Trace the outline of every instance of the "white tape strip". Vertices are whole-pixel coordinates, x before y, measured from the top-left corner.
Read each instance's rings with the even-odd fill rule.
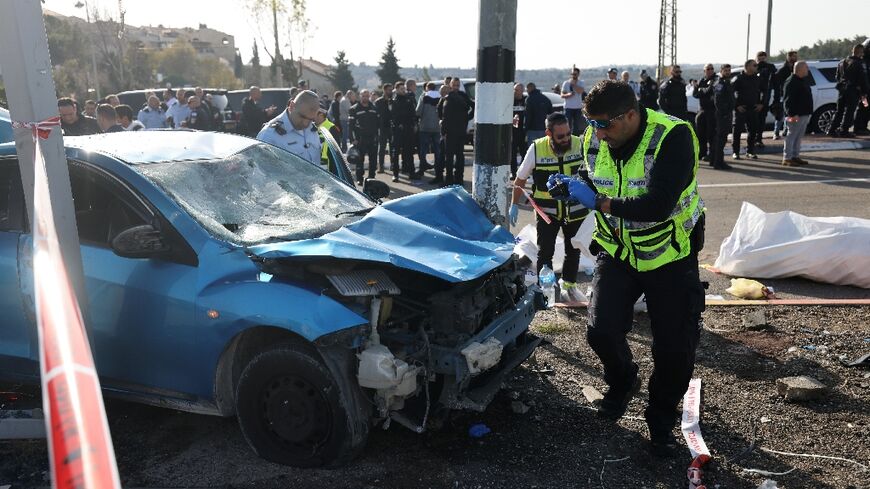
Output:
[[[513,116],[513,83],[499,83],[477,82],[475,90],[475,122],[479,124],[512,124]]]
[[[683,400],[683,407],[681,429],[684,437],[692,455],[693,459],[701,455],[711,455],[703,439],[699,425],[700,395],[701,397],[701,379],[692,379]]]

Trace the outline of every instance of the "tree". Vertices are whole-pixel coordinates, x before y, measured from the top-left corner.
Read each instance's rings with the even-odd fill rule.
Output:
[[[261,78],[261,68],[260,61],[257,43],[254,39],[252,54],[251,65],[251,75],[248,81],[253,85],[260,85],[261,83],[260,76]]]
[[[242,59],[241,55],[237,50],[235,54],[234,61],[234,75],[238,78],[244,78],[244,63]]]
[[[345,92],[354,88],[354,80],[344,51],[339,50],[335,58],[334,59],[336,64],[335,68],[331,69],[328,78],[335,88],[337,90]]]
[[[197,75],[197,54],[193,47],[187,42],[178,42],[157,54],[157,66],[159,71],[165,75],[164,82],[170,83],[174,86],[180,86],[192,84]]]
[[[424,66],[422,71],[422,75],[421,75],[423,82],[428,82],[432,80],[428,67]]]
[[[288,86],[295,86],[299,77],[299,73],[297,67],[297,62],[296,64],[292,58],[283,60],[282,73],[284,83]]]
[[[295,64],[296,73],[294,77],[290,78],[291,85],[295,85],[298,79],[303,78],[303,64],[300,60],[304,60],[306,42],[313,37],[313,31],[317,29],[312,26],[310,20],[306,14],[306,0],[291,0],[291,11],[289,23],[287,24],[289,45],[290,49],[290,60],[295,63],[295,53],[298,52],[298,58],[300,62]],[[294,45],[297,50],[294,50]]]
[[[852,38],[818,40],[811,46],[802,46],[797,50],[799,59],[807,60],[832,58],[839,59],[845,58],[851,54],[851,50],[854,45],[859,44],[866,38],[862,35],[857,35]],[[776,56],[771,58],[771,61],[784,61],[789,50],[783,50]]]
[[[399,72],[400,68],[398,64],[398,59],[395,53],[395,43],[390,35],[390,37],[385,50],[382,55],[379,67],[376,71],[376,73],[380,79],[382,84],[387,83],[393,83],[401,79]]]
[[[279,22],[279,17],[283,25],[286,13],[286,6],[284,0],[248,0],[248,5],[250,9],[255,15],[259,19],[268,14],[271,18],[272,22],[274,42],[274,53],[270,52],[264,45],[264,49],[270,57],[272,61],[270,66],[272,75],[277,80],[282,78],[280,71],[282,64],[282,59],[280,51]]]

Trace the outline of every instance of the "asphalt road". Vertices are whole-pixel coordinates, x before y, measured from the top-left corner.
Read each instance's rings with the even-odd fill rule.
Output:
[[[870,149],[807,152],[802,155],[811,164],[803,167],[781,167],[781,141],[772,141],[769,133],[766,147],[757,160],[742,159],[736,162],[730,158],[730,142],[726,148],[726,160],[735,168],[731,171],[716,171],[702,161],[699,171],[700,193],[707,207],[706,246],[699,255],[700,263],[713,264],[719,254],[719,246],[731,232],[739,214],[743,202],[749,202],[766,212],[793,211],[807,216],[818,217],[846,216],[870,219]],[[774,287],[779,298],[870,298],[870,290],[851,287],[824,285],[801,279],[763,280],[764,284]],[[396,184],[390,181],[390,175],[380,174],[376,176],[391,186],[393,198],[435,188],[427,183],[432,178],[431,171],[422,181],[412,184],[403,177]],[[709,294],[723,294],[730,283],[727,277],[702,271],[702,280],[710,282]],[[521,209],[518,225],[511,230],[516,233],[526,225],[534,223],[533,211],[529,207]],[[471,148],[467,147],[466,157],[465,186],[471,192]],[[814,137],[805,140],[804,146],[827,143],[832,139]]]

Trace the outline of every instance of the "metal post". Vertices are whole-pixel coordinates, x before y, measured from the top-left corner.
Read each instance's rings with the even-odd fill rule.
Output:
[[[773,54],[770,52],[771,46],[771,36],[772,18],[772,14],[773,0],[768,0],[767,24],[766,33],[765,52],[770,56]]]
[[[92,66],[94,87],[97,101],[101,98],[101,93],[98,75],[95,50],[95,44],[92,39],[89,41]],[[86,12],[86,19],[88,26],[88,37],[90,38],[93,36],[92,27],[90,19],[90,12],[87,0],[83,2],[85,3],[79,2],[75,5],[78,8],[84,7]]]
[[[45,26],[43,21],[41,3],[30,0],[0,0],[0,64],[3,74],[11,118],[18,121],[31,122],[41,121],[58,114]],[[81,256],[68,170],[60,128],[56,127],[51,132],[49,138],[39,143],[46,162],[48,184],[58,237],[67,271],[85,319],[87,302],[84,286]],[[30,222],[33,223],[34,147],[30,129],[15,129],[15,138],[17,154]]]
[[[747,13],[747,24],[746,47],[746,51],[745,55],[744,60],[748,60],[749,58],[750,44],[750,39],[751,17],[751,13]]]
[[[477,70],[474,151],[474,161],[472,181],[472,192],[475,199],[495,224],[507,226],[506,218],[512,189],[509,185],[513,110],[513,85],[515,74],[515,56],[517,0],[479,0],[479,41],[477,57]]]

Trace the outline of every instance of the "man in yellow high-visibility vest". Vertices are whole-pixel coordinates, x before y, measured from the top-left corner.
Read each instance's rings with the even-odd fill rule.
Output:
[[[649,403],[645,411],[654,455],[673,456],[677,447],[673,431],[677,421],[676,409],[691,380],[700,331],[700,319],[704,306],[704,290],[699,279],[697,255],[703,244],[704,205],[699,196],[696,176],[698,167],[698,141],[690,125],[679,119],[647,109],[640,109],[632,89],[625,82],[603,81],[590,90],[585,101],[585,115],[589,123],[584,139],[583,152],[593,188],[584,181],[556,174],[547,182],[551,195],[567,197],[567,202],[577,202],[595,211],[596,225],[591,248],[597,255],[592,297],[589,306],[587,340],[603,364],[605,380],[609,388],[599,406],[599,416],[611,420],[620,419],[640,385],[637,367],[625,337],[632,327],[633,304],[644,293],[651,323],[653,368],[649,381]]]

